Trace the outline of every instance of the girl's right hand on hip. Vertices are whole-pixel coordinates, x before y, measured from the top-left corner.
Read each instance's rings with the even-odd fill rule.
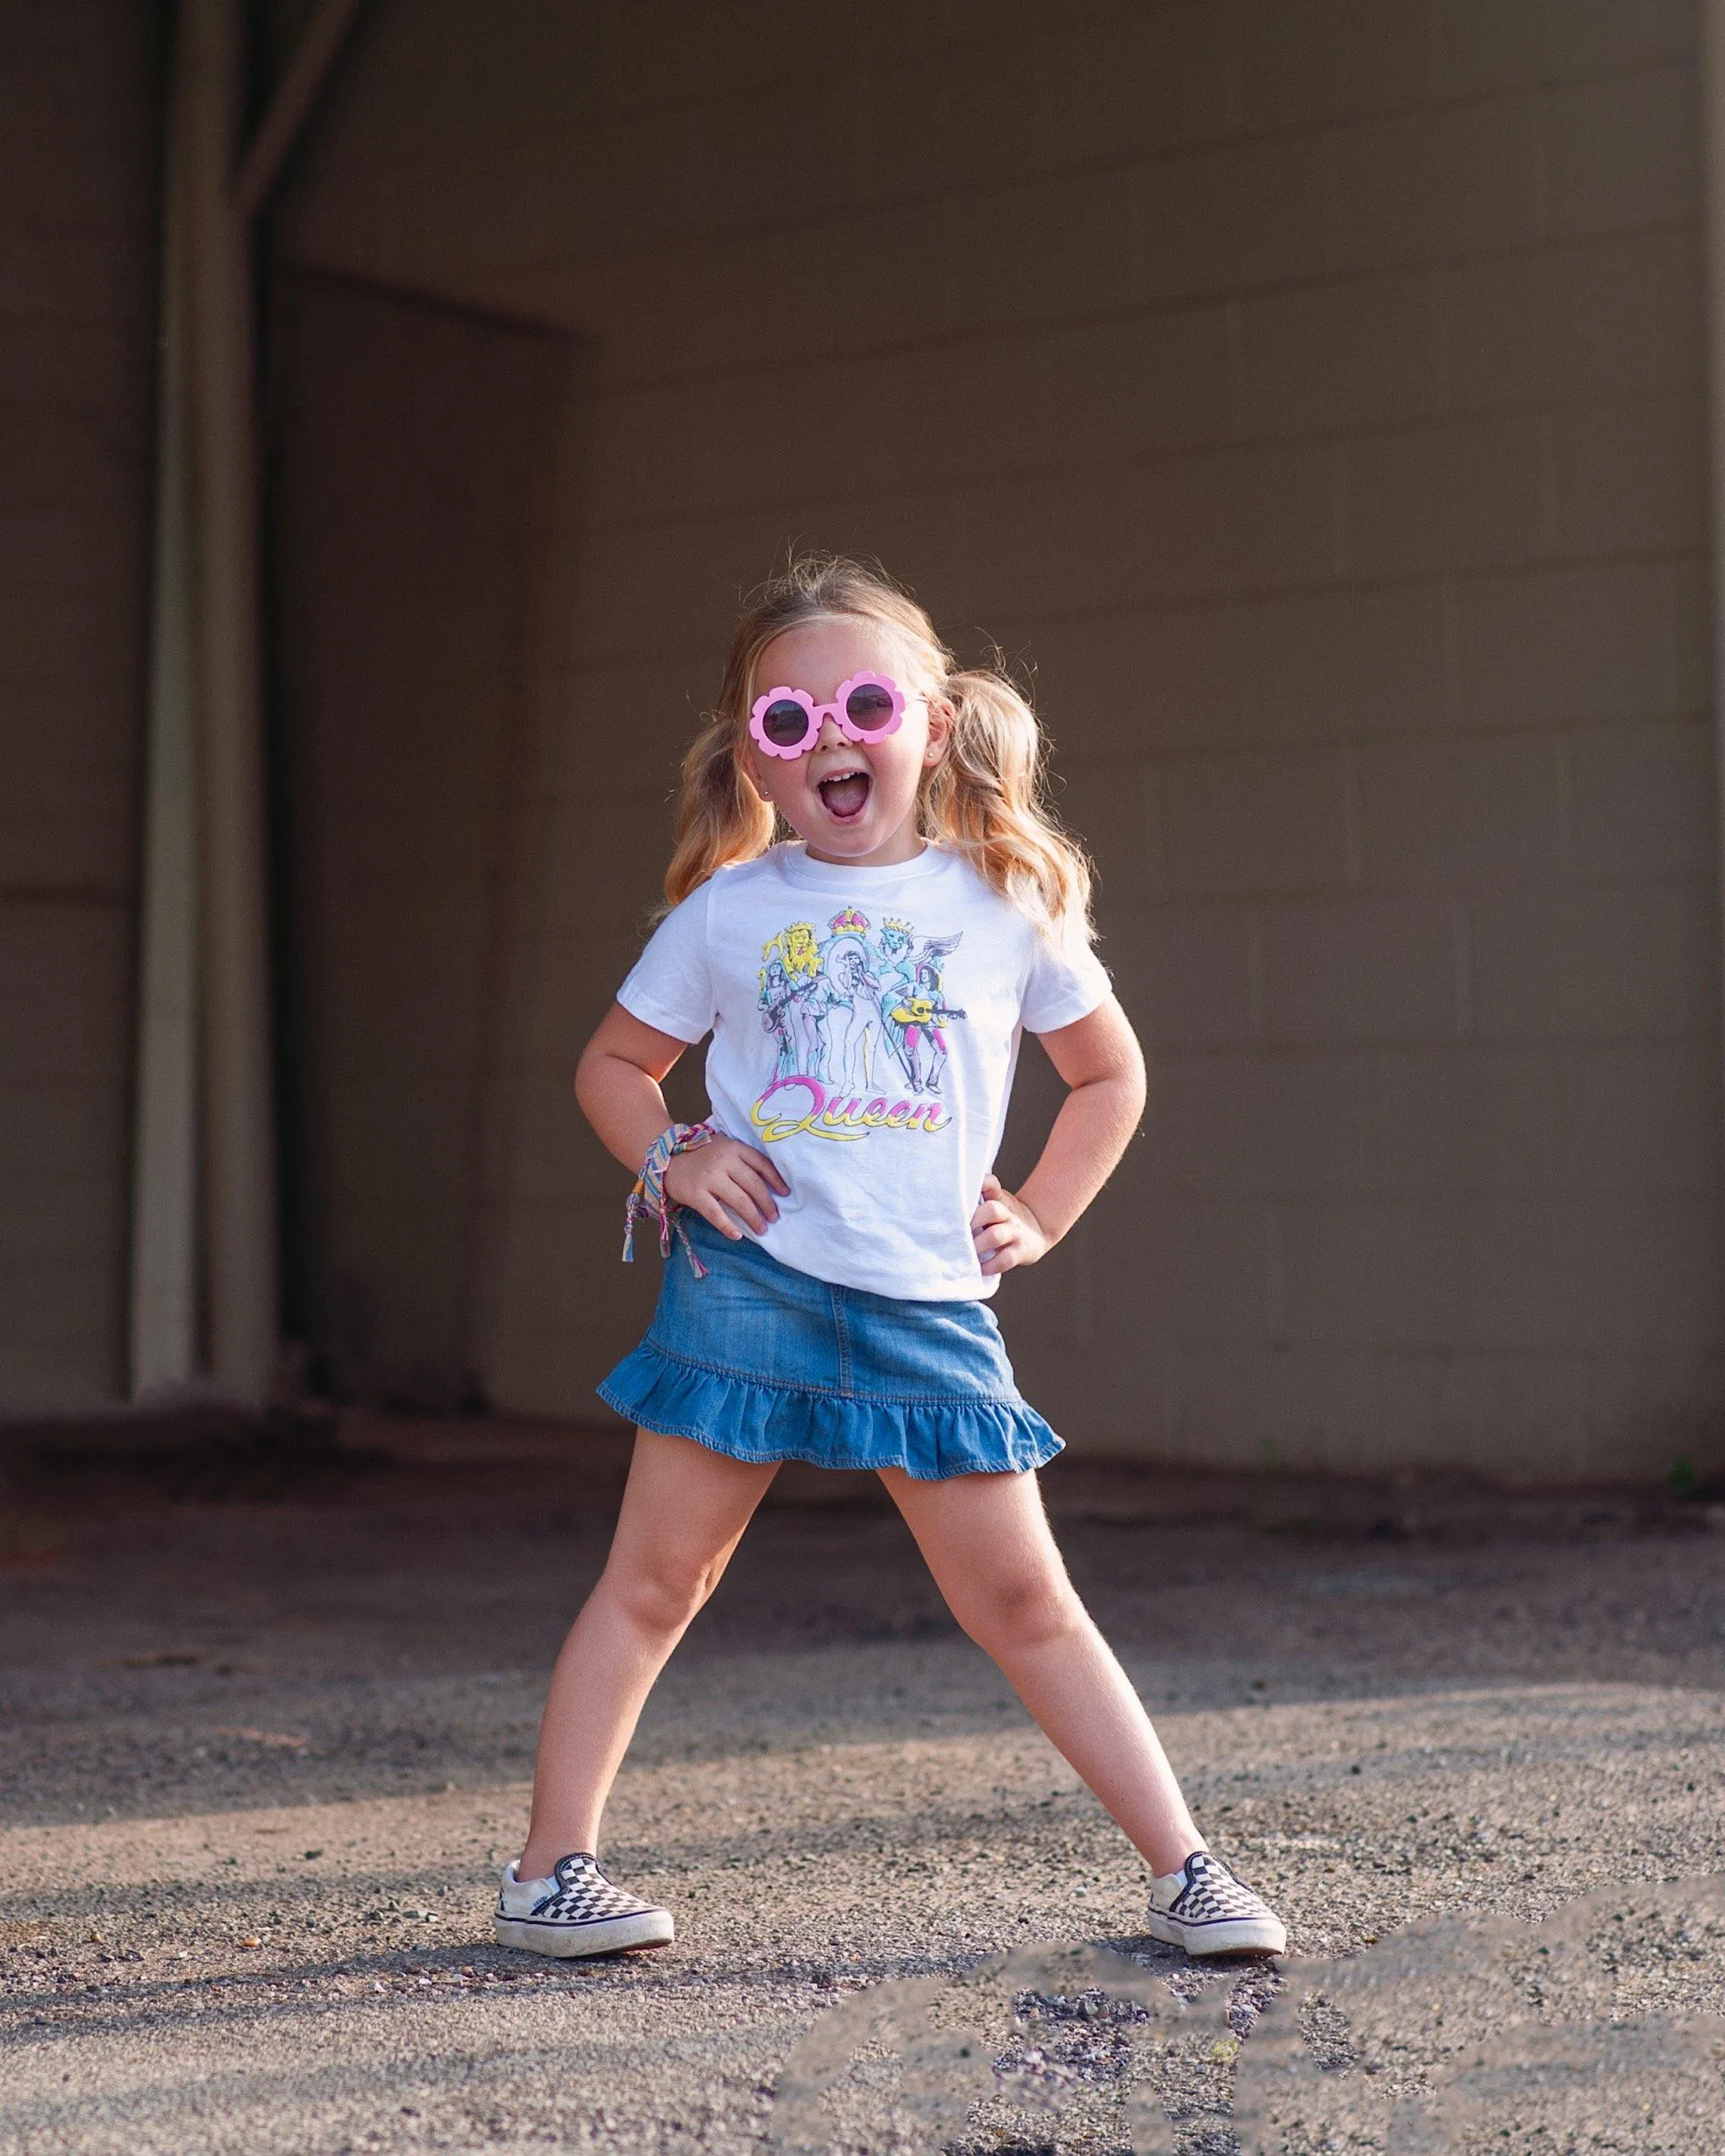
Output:
[[[675,1155],[666,1167],[662,1186],[668,1198],[698,1213],[731,1240],[742,1239],[733,1213],[758,1234],[779,1217],[774,1197],[787,1194],[789,1187],[774,1164],[763,1155],[726,1136],[718,1136],[689,1151]]]

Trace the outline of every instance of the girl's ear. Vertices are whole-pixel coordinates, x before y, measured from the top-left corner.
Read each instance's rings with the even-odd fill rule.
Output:
[[[771,804],[771,797],[763,781],[757,757],[750,747],[743,750],[738,759],[742,771],[749,785],[763,803]]]
[[[924,759],[925,767],[932,768],[943,761],[950,744],[957,715],[950,700],[944,697],[930,697],[927,700],[928,731]]]

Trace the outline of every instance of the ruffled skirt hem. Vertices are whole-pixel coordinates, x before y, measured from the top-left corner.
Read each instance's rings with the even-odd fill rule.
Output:
[[[683,1437],[740,1460],[762,1463],[798,1461],[835,1469],[899,1468],[917,1480],[940,1480],[971,1473],[1019,1472],[1038,1468],[1063,1449],[1063,1442],[1038,1413],[1021,1399],[957,1396],[914,1400],[881,1399],[762,1382],[683,1361],[643,1340],[597,1388],[599,1397],[627,1420],[662,1434]]]

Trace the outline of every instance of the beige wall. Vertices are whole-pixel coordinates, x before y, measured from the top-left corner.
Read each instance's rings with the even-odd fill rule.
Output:
[[[159,74],[155,9],[137,0],[0,0],[0,459],[6,502],[0,517],[0,1407],[16,1413],[84,1407],[116,1396],[122,1388],[135,854],[151,442]]]
[[[1692,9],[1665,0],[1182,0],[1163,5],[887,4],[875,8],[381,0],[289,191],[278,239],[289,256],[563,323],[592,340],[598,383],[561,479],[561,611],[537,660],[545,843],[520,947],[535,1003],[491,1186],[499,1268],[488,1378],[506,1406],[577,1413],[643,1313],[658,1269],[616,1266],[621,1178],[575,1122],[569,1068],[632,952],[666,853],[666,794],[690,711],[710,693],[736,597],[792,540],[878,549],[967,648],[986,632],[1035,669],[1073,820],[1101,859],[1105,956],[1155,1056],[1150,1131],[1070,1244],[1000,1304],[1026,1387],[1076,1444],[1218,1461],[1452,1462],[1552,1476],[1663,1468],[1716,1407],[1722,1356],[1717,1077]]]

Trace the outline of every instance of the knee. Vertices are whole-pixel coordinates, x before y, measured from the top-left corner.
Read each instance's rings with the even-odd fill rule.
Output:
[[[1082,1607],[1070,1583],[1059,1574],[1033,1569],[978,1583],[955,1613],[966,1633],[978,1645],[994,1657],[1032,1650],[1066,1636],[1086,1621]]]
[[[674,1551],[658,1552],[649,1560],[608,1569],[603,1585],[603,1592],[634,1628],[653,1635],[675,1634],[691,1621],[711,1593],[717,1576],[713,1567],[697,1558],[681,1558]]]

